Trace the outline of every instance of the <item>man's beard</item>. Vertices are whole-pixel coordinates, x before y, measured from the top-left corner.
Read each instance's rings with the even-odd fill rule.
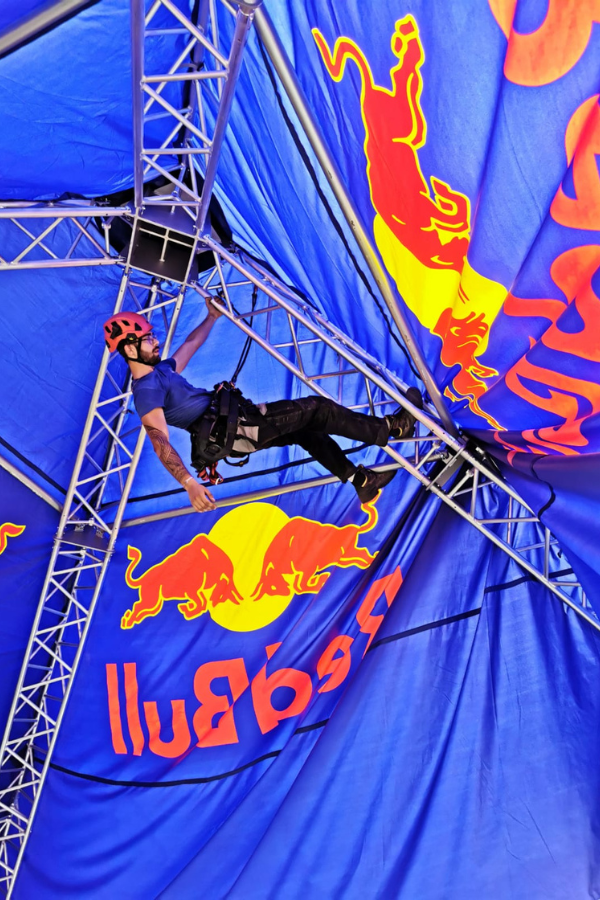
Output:
[[[139,354],[139,361],[146,365],[154,366],[158,364],[161,360],[160,352],[157,347],[156,350],[148,351],[140,349]]]

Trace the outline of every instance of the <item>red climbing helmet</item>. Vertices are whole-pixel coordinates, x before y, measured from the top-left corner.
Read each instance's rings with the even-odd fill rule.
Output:
[[[110,317],[104,324],[104,333],[106,344],[110,352],[116,351],[125,343],[137,343],[139,339],[152,331],[152,327],[145,317],[133,312],[121,312]]]

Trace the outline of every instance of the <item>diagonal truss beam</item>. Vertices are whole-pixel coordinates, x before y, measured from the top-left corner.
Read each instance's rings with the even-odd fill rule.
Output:
[[[415,340],[409,325],[363,225],[359,214],[345,186],[337,165],[329,152],[318,124],[311,110],[297,76],[265,10],[260,8],[256,14],[256,29],[270,58],[315,154],[362,254],[430,396],[437,412],[447,432],[456,436],[457,431],[435,380]]]
[[[417,410],[404,397],[405,384],[287,286],[241,250],[227,251],[206,233],[206,217],[229,109],[246,39],[258,2],[223,3],[237,18],[232,46],[225,52],[221,46],[214,0],[200,0],[198,20],[193,22],[170,0],[155,0],[145,18],[142,0],[132,0],[135,208],[0,203],[0,219],[7,219],[23,241],[11,259],[0,258],[0,269],[124,264],[111,250],[108,229],[116,216],[129,216],[137,222],[146,207],[181,208],[192,224],[194,251],[214,253],[214,267],[193,283],[191,263],[181,285],[145,277],[126,267],[115,307],[163,317],[167,332],[167,353],[188,286],[190,297],[208,298],[235,325],[311,390],[353,408],[383,414],[400,405],[409,410],[419,422],[415,435],[384,448],[392,460],[381,469],[400,467],[472,525],[594,628],[600,627],[552,535],[526,503],[504,482],[484,453],[469,445],[457,432],[427,368],[419,368],[436,410]],[[11,897],[93,613],[121,526],[189,513],[181,509],[122,522],[144,437],[138,421],[130,425],[131,391],[122,361],[104,352],[34,624],[0,750],[0,891]],[[372,247],[357,224],[359,220],[343,188],[329,180],[416,364],[421,358]],[[145,42],[176,33],[183,39],[171,66],[162,74],[144,71]],[[223,506],[331,482],[332,476],[217,501]],[[166,189],[153,197],[144,196],[144,181],[156,172],[166,178]],[[335,175],[335,166],[316,149],[320,136],[316,127],[310,136],[323,166]],[[494,516],[500,497],[508,515]],[[103,240],[93,220],[102,220]]]
[[[561,555],[556,541],[531,508],[498,473],[493,462],[479,449],[471,447],[463,437],[450,435],[436,416],[412,406],[402,392],[406,387],[398,378],[270,273],[241,251],[229,252],[213,239],[206,237],[201,244],[214,252],[215,266],[194,288],[204,299],[208,298],[234,324],[314,392],[346,405],[373,413],[377,407],[389,411],[399,405],[411,412],[419,422],[415,436],[382,449],[428,490],[465,519],[569,607],[600,631],[600,624],[588,606],[580,584],[559,560]],[[499,518],[489,516],[490,495],[506,495],[509,515]],[[236,305],[240,295],[247,301],[251,289],[256,289],[261,298],[251,309],[240,312]],[[344,384],[359,401],[347,403]],[[399,444],[412,449],[411,457],[399,452]],[[328,391],[326,386],[333,382],[337,383],[337,392]]]

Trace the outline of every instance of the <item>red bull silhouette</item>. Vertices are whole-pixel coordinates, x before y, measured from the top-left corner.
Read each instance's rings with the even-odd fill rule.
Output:
[[[401,295],[423,326],[442,339],[441,362],[448,368],[458,365],[460,370],[453,380],[453,391],[446,389],[446,395],[455,402],[468,397],[471,410],[486,419],[495,429],[501,426],[479,406],[479,399],[487,389],[485,379],[498,375],[497,371],[481,364],[476,357],[486,351],[489,330],[508,292],[503,286],[480,275],[471,268],[466,257],[470,239],[470,202],[468,197],[434,175],[424,176],[418,152],[426,144],[427,124],[420,104],[423,82],[421,70],[425,56],[416,21],[411,14],[396,21],[390,47],[398,61],[390,70],[391,89],[375,84],[370,66],[363,52],[349,37],[339,37],[332,52],[317,28],[312,32],[328,72],[335,81],[342,81],[347,60],[355,62],[361,77],[361,109],[365,135],[364,147],[371,200],[376,213],[373,226],[375,240],[386,267],[395,280]]]
[[[251,596],[254,602],[265,596],[289,596],[293,594],[318,593],[327,581],[331,573],[324,570],[334,566],[344,568],[352,566],[365,569],[375,560],[376,553],[370,553],[368,549],[359,547],[357,543],[360,535],[373,529],[378,518],[373,502],[360,507],[367,515],[367,521],[362,525],[352,524],[340,527],[299,517],[291,518],[273,539],[265,554],[260,579]]]
[[[128,546],[128,557],[131,561],[126,572],[125,579],[128,586],[139,591],[139,598],[122,617],[121,628],[126,629],[131,628],[151,616],[156,616],[162,609],[165,601],[178,600],[178,609],[186,620],[190,620],[206,612],[208,607],[227,602],[237,604],[243,599],[234,583],[233,565],[228,555],[204,534],[199,534],[164,560],[153,566],[137,578],[133,578],[133,571],[141,559],[141,553],[136,547]]]
[[[10,537],[17,537],[23,532],[26,526],[15,525],[12,523],[5,523],[0,526],[0,555],[4,552],[7,546],[9,536]]]
[[[338,37],[332,54],[318,28],[312,32],[331,77],[336,81],[342,80],[347,59],[355,62],[361,75],[361,106],[366,135],[364,147],[373,206],[399,240],[431,268],[453,268],[460,273],[469,242],[469,201],[465,195],[455,191],[443,181],[432,175],[431,187],[422,172],[417,151],[425,144],[427,126],[420,104],[423,83],[420,69],[425,58],[416,23],[412,15],[408,15],[396,22],[390,46],[399,63],[390,70],[392,90],[375,85],[369,64],[360,48],[350,38]]]

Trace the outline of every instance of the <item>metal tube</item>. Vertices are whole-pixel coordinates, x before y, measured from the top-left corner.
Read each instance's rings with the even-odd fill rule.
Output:
[[[163,75],[143,76],[141,84],[174,82],[183,81],[198,81],[222,78],[227,77],[223,71],[217,72],[208,71],[210,72],[198,72],[182,73],[170,75]]]
[[[124,259],[120,257],[109,258],[103,257],[102,258],[88,259],[49,260],[27,261],[21,261],[17,263],[0,263],[0,271],[8,271],[22,269],[42,269],[92,266],[124,264]]]
[[[144,114],[143,106],[142,82],[144,66],[144,0],[131,0],[131,31],[132,97],[133,143],[134,159],[133,163],[134,175],[134,203],[137,211],[143,206],[143,186],[142,163]]]
[[[11,218],[23,219],[28,218],[71,218],[97,216],[131,216],[131,209],[124,207],[113,208],[109,207],[96,207],[92,205],[87,205],[83,207],[62,207],[51,204],[46,204],[42,206],[22,206],[18,204],[12,205],[3,201],[0,205],[0,219]]]
[[[277,487],[235,496],[216,501],[216,508],[224,508],[244,504],[324,485],[338,482],[339,480],[336,476],[330,475],[299,482],[282,485]],[[126,520],[121,523],[121,528],[130,527],[171,518],[192,514],[197,511],[191,507],[187,507]],[[371,467],[373,471],[380,472],[394,470],[400,468],[399,464],[392,463],[383,465]]]
[[[15,478],[27,487],[34,493],[59,512],[62,511],[62,505],[57,501],[48,493],[31,479],[20,471],[10,462],[0,455],[0,467],[6,471]]]
[[[181,22],[184,26],[205,48],[213,58],[222,64],[226,69],[228,65],[228,61],[210,41],[206,37],[199,28],[198,28],[169,0],[161,0],[162,4],[170,11],[177,20]]]
[[[81,235],[85,237],[104,257],[105,253],[104,249],[98,241],[88,232],[87,228],[89,225],[89,220],[84,227],[78,219],[74,219],[73,223],[76,227],[80,229]]]
[[[229,61],[229,69],[220,102],[212,143],[211,152],[208,158],[207,163],[203,188],[196,224],[198,233],[203,233],[213,189],[222,145],[233,99],[234,93],[242,62],[244,50],[253,19],[254,12],[248,13],[240,9],[237,14]]]
[[[27,16],[12,24],[0,34],[0,57],[5,56],[81,11],[98,2],[98,0],[58,0]]]
[[[151,97],[182,125],[210,147],[211,140],[199,130],[193,123],[174,107],[152,88],[147,84],[142,87],[143,92],[147,94]]]
[[[307,99],[266,11],[261,8],[256,11],[256,29],[261,39],[325,175],[331,187],[355,239],[418,371],[445,428],[449,433],[456,436],[458,431],[444,402],[443,397],[412,334],[408,323],[398,303],[373,247],[364,229],[358,213],[347,192],[338,169],[326,146],[317,123],[308,105]]]

